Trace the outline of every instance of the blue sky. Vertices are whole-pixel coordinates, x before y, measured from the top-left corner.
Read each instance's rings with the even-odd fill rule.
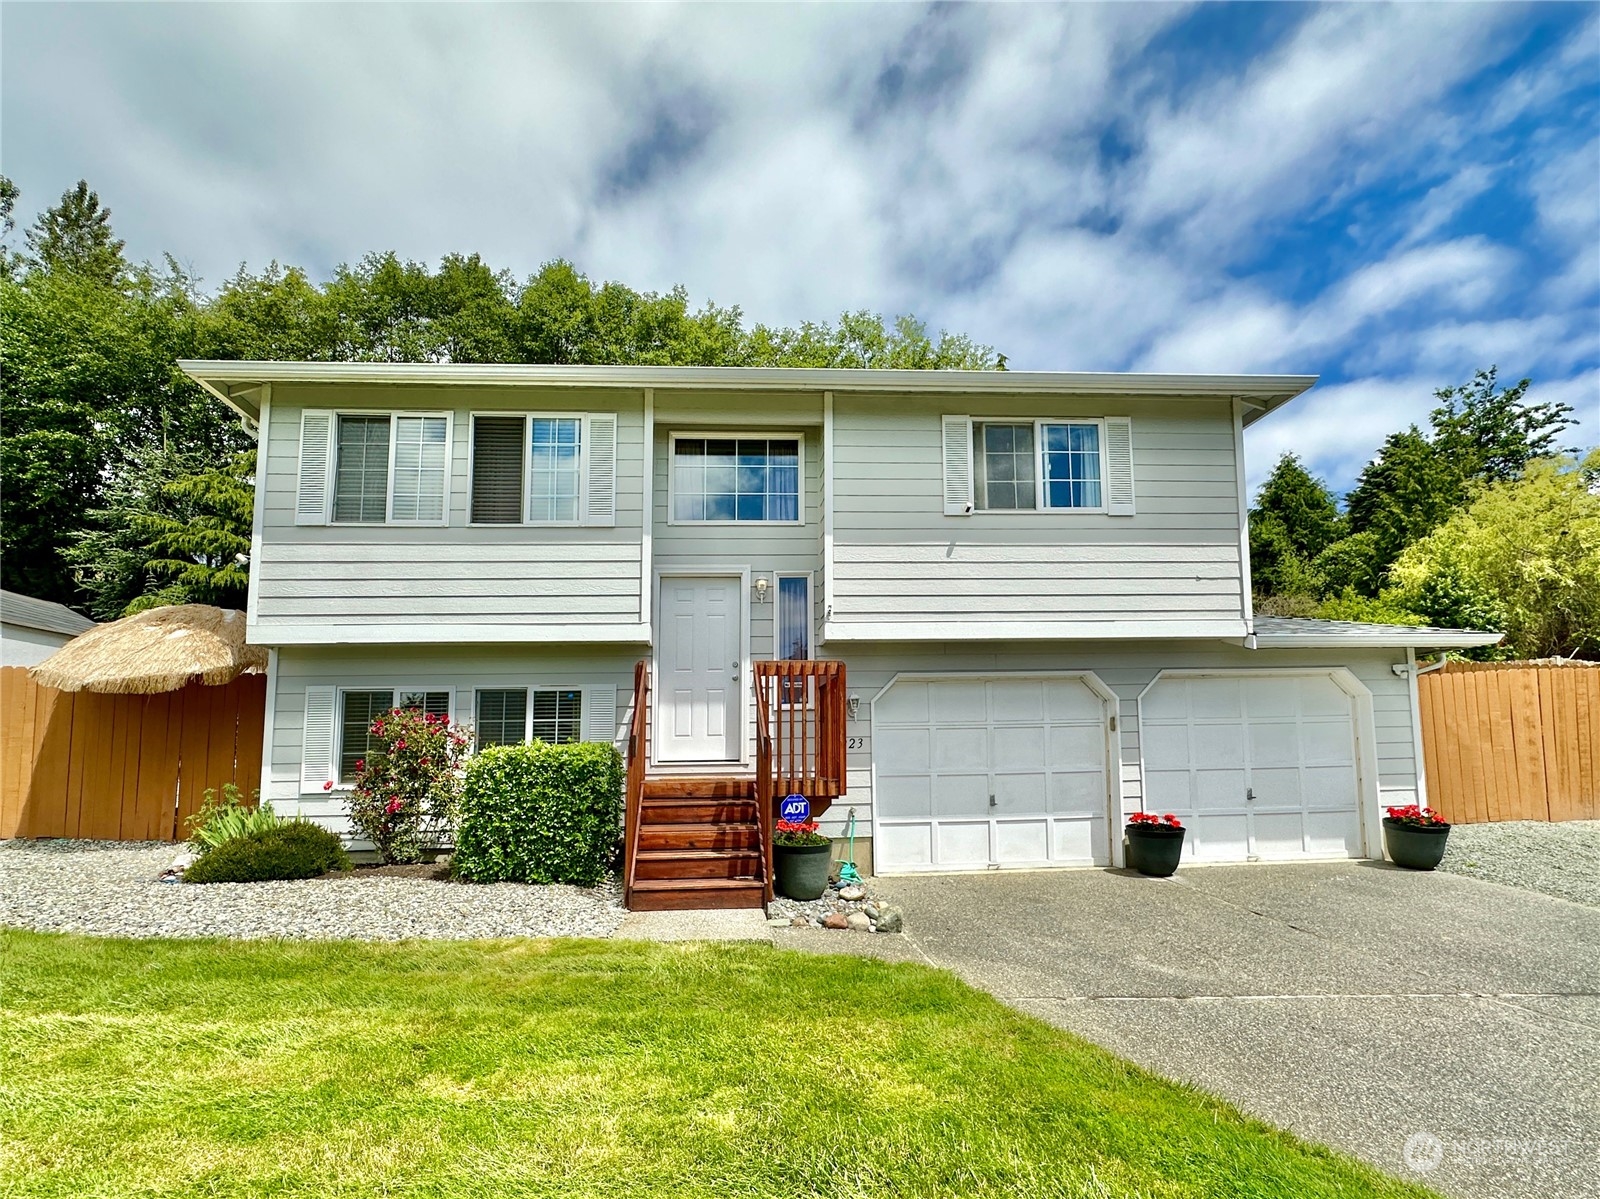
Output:
[[[995,344],[1017,368],[1307,372],[1323,376],[1316,391],[1251,430],[1252,479],[1290,448],[1343,489],[1390,430],[1425,417],[1433,390],[1494,362],[1506,379],[1533,376],[1536,397],[1573,403],[1585,423],[1573,441],[1600,441],[1600,7],[1593,4],[818,6],[5,5],[0,16],[0,167],[22,187],[25,219],[83,176],[101,192],[134,256],[175,255],[211,282],[275,258],[321,274],[374,248],[423,259],[472,250],[521,276],[562,255],[592,275],[742,305],[749,319],[788,323],[856,308],[907,313]]]

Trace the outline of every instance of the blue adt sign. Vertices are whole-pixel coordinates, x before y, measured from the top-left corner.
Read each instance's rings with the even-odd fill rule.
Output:
[[[803,795],[794,794],[786,797],[782,802],[780,808],[780,819],[792,823],[803,823],[809,821],[811,812],[810,805],[807,799]]]

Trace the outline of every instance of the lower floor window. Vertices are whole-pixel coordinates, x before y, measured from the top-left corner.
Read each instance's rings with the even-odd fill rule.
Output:
[[[370,726],[377,717],[397,707],[417,709],[436,716],[449,716],[451,694],[446,690],[403,689],[399,691],[385,690],[347,690],[342,692],[342,707],[340,719],[339,779],[340,783],[354,783],[359,763],[372,752],[382,751],[382,743],[370,734]]]
[[[531,731],[531,738],[553,744],[563,744],[580,740],[582,694],[580,690],[543,690],[534,692]]]
[[[477,691],[476,696],[476,718],[475,722],[476,746],[479,750],[496,745],[522,743],[527,735],[527,706],[528,694],[526,689],[493,689]]]

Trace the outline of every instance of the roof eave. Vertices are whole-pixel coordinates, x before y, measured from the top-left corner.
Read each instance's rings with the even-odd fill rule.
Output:
[[[709,367],[563,366],[508,364],[376,363],[180,360],[179,368],[240,414],[253,416],[245,391],[273,382],[640,388],[667,389],[941,393],[984,392],[1015,394],[1195,395],[1251,398],[1262,402],[1247,421],[1257,418],[1310,388],[1318,377],[1309,375],[1220,375],[1072,372],[1021,372]]]
[[[1478,648],[1495,645],[1502,640],[1503,634],[1481,631],[1433,631],[1407,634],[1394,633],[1372,634],[1323,634],[1309,635],[1257,633],[1255,639],[1257,648],[1288,649],[1335,649],[1368,648],[1425,649],[1457,649]]]

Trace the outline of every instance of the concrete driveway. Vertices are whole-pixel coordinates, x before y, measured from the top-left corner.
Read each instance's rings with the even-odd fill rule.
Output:
[[[1192,868],[1163,881],[1110,870],[882,878],[877,888],[905,905],[910,948],[1018,1007],[1161,1073],[1197,1084],[1263,1119],[1450,1194],[1488,1199],[1600,1196],[1600,909],[1455,876],[1406,872],[1376,862]]]

